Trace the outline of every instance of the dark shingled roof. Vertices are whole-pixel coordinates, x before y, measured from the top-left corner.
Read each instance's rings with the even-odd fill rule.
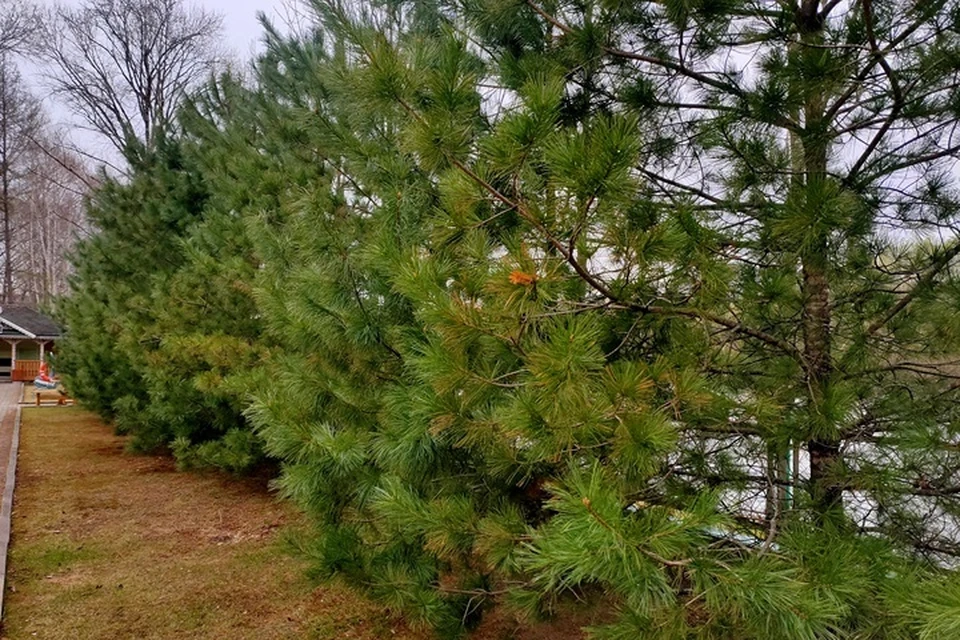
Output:
[[[4,330],[11,326],[19,330],[23,330],[38,337],[55,338],[61,335],[60,327],[50,318],[29,307],[12,305],[1,305],[0,310],[0,321],[4,326]]]

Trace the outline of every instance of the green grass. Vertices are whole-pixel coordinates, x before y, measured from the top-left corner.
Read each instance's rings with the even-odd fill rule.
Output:
[[[75,571],[86,561],[96,559],[98,555],[97,551],[87,546],[70,544],[63,540],[53,539],[42,539],[32,544],[15,547],[10,556],[22,574],[42,577],[57,573]]]

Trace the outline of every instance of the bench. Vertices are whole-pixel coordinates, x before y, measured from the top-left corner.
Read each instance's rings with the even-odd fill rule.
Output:
[[[35,401],[37,407],[41,406],[41,399],[45,396],[54,396],[57,401],[57,406],[65,405],[67,402],[72,400],[65,392],[57,389],[37,389],[35,392]]]

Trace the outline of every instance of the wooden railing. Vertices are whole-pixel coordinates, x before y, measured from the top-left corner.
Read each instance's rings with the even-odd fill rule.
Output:
[[[39,369],[41,362],[40,360],[21,360],[17,359],[15,363],[15,367],[11,377],[12,381],[23,381],[27,382],[35,379],[39,373]]]

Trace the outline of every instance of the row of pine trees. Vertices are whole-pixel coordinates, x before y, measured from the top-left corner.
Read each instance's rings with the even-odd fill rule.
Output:
[[[593,637],[613,639],[944,639],[960,637],[960,279],[960,209],[953,134],[960,116],[960,11],[956,2],[802,2],[554,0],[313,0],[313,27],[289,34],[265,25],[265,49],[247,75],[217,77],[183,106],[178,123],[148,147],[130,146],[130,179],[106,180],[88,201],[97,232],[74,252],[73,294],[58,305],[68,331],[56,363],[76,397],[114,423],[140,451],[169,447],[183,467],[275,468],[277,488],[307,514],[312,528],[298,543],[319,577],[336,576],[446,638],[465,634],[494,606],[532,620],[590,607]]]

